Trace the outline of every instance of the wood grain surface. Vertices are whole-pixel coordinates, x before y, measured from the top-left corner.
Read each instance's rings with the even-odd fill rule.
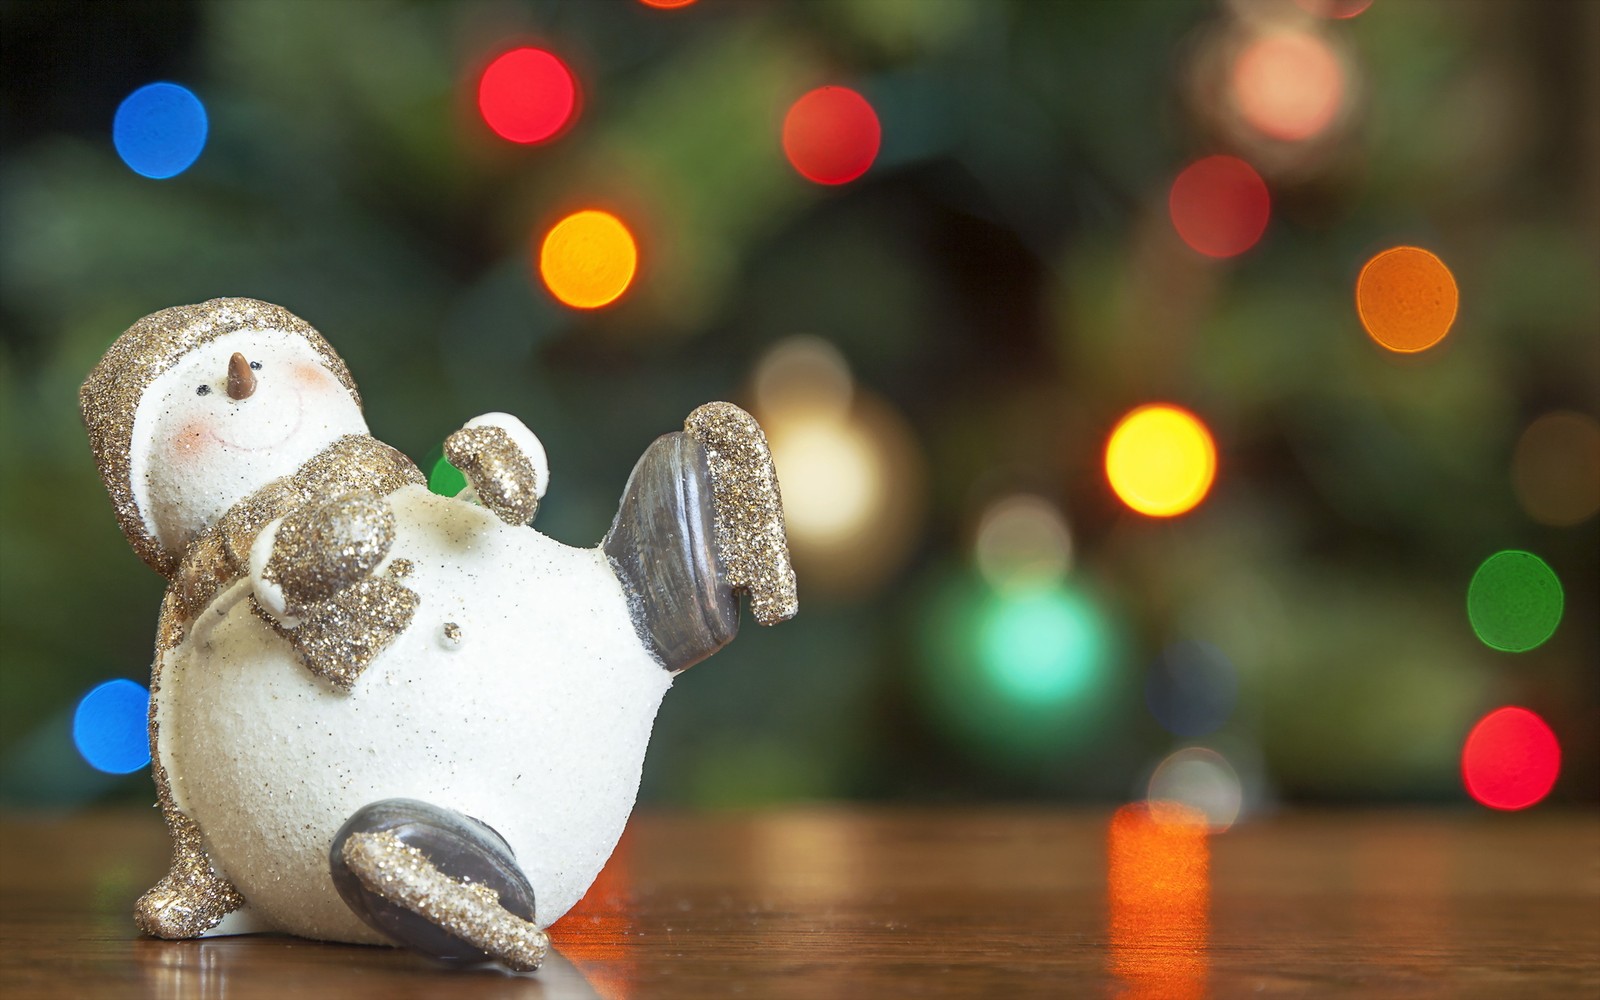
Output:
[[[492,969],[444,971],[402,951],[263,936],[169,943],[140,937],[130,923],[130,903],[165,867],[165,838],[156,813],[98,813],[56,818],[11,815],[0,822],[0,995],[9,1000],[89,998],[422,997],[526,998],[1023,996],[1165,998],[1341,995],[1499,998],[1600,996],[1600,812],[1335,812],[1276,816],[1183,844],[1128,840],[1108,851],[1111,812],[837,810],[638,816],[595,890],[552,931],[559,951],[536,976],[515,976]]]

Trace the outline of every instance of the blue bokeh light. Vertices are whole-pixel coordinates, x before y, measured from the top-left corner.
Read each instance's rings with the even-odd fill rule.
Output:
[[[1237,702],[1239,681],[1234,665],[1220,649],[1208,643],[1197,641],[1179,641],[1168,646],[1152,666],[1145,679],[1146,704],[1151,713],[1167,732],[1182,738],[1197,738],[1211,734],[1226,724]]]
[[[147,723],[150,695],[144,686],[128,679],[117,679],[102,683],[89,691],[78,704],[73,721],[73,740],[79,752],[90,765],[100,771],[113,774],[127,774],[141,769],[150,763]]]
[[[118,107],[113,124],[113,141],[119,156],[136,173],[152,179],[166,179],[184,172],[198,159],[208,138],[208,119],[204,106],[194,93],[180,85],[162,82],[150,84],[135,90]]]

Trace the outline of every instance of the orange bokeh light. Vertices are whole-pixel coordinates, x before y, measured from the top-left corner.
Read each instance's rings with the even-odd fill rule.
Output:
[[[1374,341],[1393,352],[1414,353],[1431,347],[1446,336],[1457,314],[1458,290],[1451,272],[1437,256],[1422,248],[1403,246],[1378,253],[1363,266],[1356,284],[1356,305],[1362,324]]]
[[[1206,996],[1209,915],[1209,849],[1206,819],[1200,812],[1174,803],[1157,801],[1125,805],[1116,811],[1109,824],[1107,860],[1110,970],[1129,986],[1125,997],[1176,999]]]
[[[543,239],[539,252],[538,269],[544,284],[559,301],[574,308],[591,309],[602,307],[616,300],[628,289],[635,275],[638,261],[637,247],[633,235],[623,222],[610,213],[591,209],[572,213],[556,224]]]
[[[1344,72],[1337,56],[1324,40],[1304,31],[1279,31],[1263,35],[1245,46],[1233,64],[1231,84],[1234,103],[1244,120],[1263,135],[1283,141],[1301,141],[1319,134],[1334,121],[1343,103],[1345,88]]]
[[[1114,428],[1108,440],[1104,459],[1107,476],[1114,493],[1133,510],[1154,517],[1170,517],[1185,513],[1199,504],[1209,491],[1216,473],[1216,452],[1213,437],[1202,421],[1187,411],[1164,403],[1141,406],[1125,416]]]

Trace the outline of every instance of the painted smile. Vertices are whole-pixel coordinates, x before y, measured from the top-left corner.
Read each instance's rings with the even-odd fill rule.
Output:
[[[303,398],[299,390],[295,388],[294,393],[296,414],[294,422],[285,433],[272,440],[242,444],[228,439],[220,434],[213,428],[208,431],[211,438],[223,447],[239,451],[252,452],[270,450],[293,438],[300,429],[304,414]]]

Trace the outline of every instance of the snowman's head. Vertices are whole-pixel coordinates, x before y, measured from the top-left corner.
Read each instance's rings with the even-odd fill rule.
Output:
[[[275,479],[291,474],[344,434],[367,434],[358,394],[341,359],[313,328],[287,311],[263,302],[234,298],[165,310],[142,319],[117,339],[83,385],[80,401],[96,459],[123,529],[136,552],[156,570],[170,576],[188,544],[233,505]]]

